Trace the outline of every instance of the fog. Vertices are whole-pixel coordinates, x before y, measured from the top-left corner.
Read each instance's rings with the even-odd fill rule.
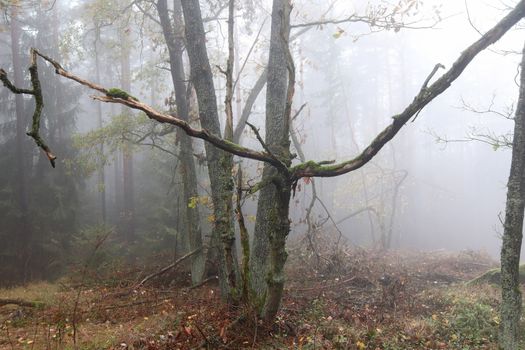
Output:
[[[451,87],[422,110],[372,161],[356,172],[337,177],[315,179],[319,200],[314,204],[313,215],[318,234],[341,234],[348,245],[378,249],[382,237],[391,234],[392,249],[435,251],[483,250],[498,259],[511,151],[509,147],[493,145],[490,138],[511,137],[514,122],[502,115],[511,116],[518,95],[517,76],[524,31],[516,27],[495,45],[480,54]],[[310,1],[295,1],[292,14],[291,49],[296,69],[296,92],[293,103],[294,131],[308,160],[341,162],[360,153],[413,99],[437,63],[449,68],[462,51],[493,26],[508,10],[501,1],[425,1],[398,19],[404,26],[378,29],[366,23],[348,23],[343,20],[353,14],[371,15],[374,6],[395,6],[396,1]],[[116,227],[123,220],[120,205],[133,204],[133,229],[153,250],[185,244],[178,235],[182,228],[181,210],[186,207],[181,194],[182,180],[177,170],[180,147],[174,132],[150,140],[146,133],[165,129],[135,112],[131,122],[114,118],[130,112],[113,104],[101,104],[101,122],[106,128],[97,134],[99,101],[91,99],[94,92],[54,75],[51,67],[40,64],[46,83],[47,112],[44,128],[58,154],[57,170],[49,168],[44,156],[27,136],[23,139],[29,203],[34,235],[40,245],[55,244],[69,249],[77,243],[67,239],[101,224],[100,192],[105,192],[107,227]],[[174,106],[167,51],[152,2],[113,8],[95,1],[20,2],[16,8],[22,32],[19,55],[26,85],[29,47],[34,46],[63,63],[73,73],[99,83],[107,87],[121,87],[125,75],[118,46],[128,39],[131,95],[165,112]],[[235,77],[239,76],[234,97],[233,118],[236,125],[249,94],[267,62],[270,30],[271,1],[244,1],[237,7]],[[204,24],[223,130],[224,126],[225,79],[220,67],[225,67],[228,49],[226,11],[218,12],[220,2],[203,2],[203,15],[211,18]],[[16,115],[13,96],[3,87],[0,91],[1,148],[5,156],[1,186],[4,212],[13,209],[20,179],[13,165]],[[312,196],[310,179],[300,179],[291,205],[292,237],[301,237],[308,229],[305,218]],[[0,65],[12,76],[13,69],[12,34],[13,8],[0,2],[4,15],[0,23]],[[203,140],[192,140],[197,167],[199,197],[210,197]],[[249,120],[264,136],[265,88],[251,110]],[[213,221],[208,200],[196,200],[201,214],[203,235],[207,241]],[[19,221],[7,220],[7,213],[0,222],[2,238],[17,241],[15,232],[22,229]],[[252,186],[259,181],[263,164],[239,158]],[[123,176],[121,148],[133,149],[133,173]],[[254,133],[246,127],[240,143],[262,151]],[[244,201],[245,216],[255,218],[257,194]],[[24,127],[28,127],[33,103],[30,97],[24,97]],[[187,94],[192,104],[192,125],[198,126],[195,92],[189,89]],[[131,175],[131,199],[121,192],[123,178]],[[64,92],[73,94],[60,103],[47,102]],[[74,182],[74,196],[61,187],[67,181]],[[299,24],[318,21],[339,22],[305,26]],[[436,79],[445,71],[440,68],[431,81]],[[75,223],[66,223],[64,218],[73,216]],[[71,213],[57,212],[64,205]],[[51,217],[54,225],[41,224]],[[98,39],[94,27],[101,24]],[[62,126],[74,121],[70,130]],[[58,259],[44,259],[48,265]],[[254,219],[247,222],[251,232]],[[53,214],[42,214],[44,208]],[[62,118],[74,112],[70,119]]]
[[[366,194],[360,185],[365,181],[373,205],[391,215],[392,178],[381,183],[381,173],[406,170],[408,175],[400,187],[393,227],[395,247],[432,250],[485,250],[495,257],[499,254],[501,231],[511,149],[494,147],[481,141],[467,141],[475,135],[507,135],[512,132],[513,122],[493,113],[472,113],[469,109],[505,112],[513,105],[519,90],[515,82],[520,55],[501,53],[513,50],[519,52],[521,37],[515,32],[477,58],[453,86],[421,112],[415,121],[402,130],[393,142],[360,172],[333,179],[321,179],[322,197],[330,206],[334,217],[341,218],[365,205]],[[436,63],[449,67],[463,49],[480,36],[470,23],[463,2],[436,2],[424,5],[441,5],[441,15],[444,20],[431,29],[403,30],[398,33],[382,33],[365,36],[354,42],[351,28],[337,40],[328,40],[333,33],[332,27],[315,33],[316,40],[300,42],[306,46],[301,52],[313,62],[305,68],[306,83],[301,98],[308,104],[303,132],[307,137],[305,147],[308,158],[344,160],[356,154],[356,148],[363,149],[390,121],[390,117],[400,112],[413,98]],[[365,245],[373,230],[377,236],[381,229],[375,221],[371,230],[368,215],[364,213],[340,224],[340,228],[352,242]],[[500,13],[497,9],[501,2],[469,3],[470,17],[477,29],[483,32],[496,21]],[[332,71],[328,73],[336,80],[340,89],[328,87],[327,72],[311,67],[327,61],[334,54]],[[328,106],[319,96],[324,95],[337,100],[337,106]],[[389,225],[390,217],[385,217],[385,225]],[[441,137],[452,142],[438,142]]]
[[[0,0],[0,348],[63,349],[494,349],[525,349],[522,331],[525,265],[520,265],[525,197],[525,81],[523,40],[525,0]]]

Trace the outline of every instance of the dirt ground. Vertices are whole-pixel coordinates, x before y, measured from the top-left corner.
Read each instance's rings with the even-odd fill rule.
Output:
[[[469,286],[465,282],[498,265],[485,253],[469,251],[454,253],[440,251],[428,252],[386,251],[333,247],[317,254],[298,241],[291,246],[287,269],[287,282],[281,310],[273,327],[265,328],[253,317],[221,302],[215,278],[197,288],[190,289],[188,276],[180,268],[139,288],[132,288],[137,279],[135,271],[117,271],[103,278],[66,279],[53,283],[40,283],[18,288],[0,290],[0,298],[15,298],[41,302],[35,308],[10,305],[0,306],[0,349],[144,349],[311,349],[496,349],[498,322],[499,291],[496,286],[482,285]]]

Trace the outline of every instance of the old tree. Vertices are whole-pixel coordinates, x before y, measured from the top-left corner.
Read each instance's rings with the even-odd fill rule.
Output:
[[[229,59],[223,72],[226,77],[226,124],[222,132],[220,127],[218,102],[209,58],[203,18],[198,0],[173,1],[173,17],[169,16],[167,0],[159,0],[156,4],[161,28],[168,48],[173,86],[175,91],[177,110],[167,114],[136,99],[122,89],[104,87],[95,79],[82,78],[67,70],[55,59],[35,49],[31,50],[30,61],[31,88],[20,87],[21,79],[10,80],[5,70],[0,70],[0,78],[5,86],[14,93],[34,96],[36,105],[29,134],[54,166],[56,157],[39,133],[41,116],[44,103],[37,61],[43,59],[54,67],[57,74],[101,93],[93,98],[99,101],[119,104],[143,112],[151,119],[160,123],[171,124],[187,135],[181,143],[185,199],[193,197],[196,191],[191,179],[195,177],[190,137],[206,140],[206,157],[211,185],[215,221],[213,238],[221,245],[221,286],[226,298],[235,302],[249,297],[263,319],[271,323],[278,312],[285,282],[284,267],[287,258],[286,239],[290,230],[289,211],[290,202],[299,180],[305,178],[342,176],[364,166],[413,118],[429,103],[450,87],[477,55],[499,39],[525,16],[525,0],[521,1],[496,25],[463,51],[453,65],[438,78],[433,78],[443,66],[439,63],[435,66],[410,104],[399,113],[392,116],[390,124],[374,138],[362,152],[353,158],[339,163],[327,161],[309,161],[295,163],[290,147],[290,125],[295,89],[295,68],[290,46],[290,15],[293,10],[290,0],[273,0],[271,19],[271,36],[267,66],[257,84],[259,92],[266,81],[266,134],[264,139],[252,125],[263,150],[248,148],[239,144],[239,130],[233,128],[232,107],[234,34],[234,1],[229,1],[228,40]],[[231,172],[234,165],[233,156],[256,160],[265,163],[262,179],[251,191],[260,190],[253,244],[248,245],[244,234],[242,268],[237,267],[235,251],[233,191],[234,187]],[[188,120],[187,84],[184,71],[184,50],[188,54],[192,85],[196,93],[199,108],[198,112],[202,128],[195,128]],[[197,252],[202,245],[198,218],[192,217],[195,213],[188,212],[190,244]],[[192,270],[192,280],[196,283],[202,278],[202,254],[195,254]],[[519,250],[516,261],[516,253],[504,255],[512,257],[512,268],[503,270],[503,278],[514,279],[514,269],[519,261]],[[516,211],[522,213],[514,219],[523,220],[523,203],[518,203]],[[503,293],[504,299],[516,299],[515,293]],[[505,237],[514,237],[518,233],[507,231]],[[504,335],[509,332],[504,321]],[[520,304],[514,301],[513,308],[519,308]]]

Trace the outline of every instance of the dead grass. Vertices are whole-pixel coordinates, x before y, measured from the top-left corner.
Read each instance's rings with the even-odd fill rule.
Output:
[[[496,349],[495,333],[498,323],[499,291],[493,286],[467,286],[463,283],[495,265],[485,254],[474,252],[451,253],[389,252],[328,248],[319,263],[315,256],[300,248],[292,251],[287,269],[288,281],[281,310],[272,329],[263,329],[257,320],[247,319],[239,321],[240,310],[229,308],[220,301],[217,286],[209,284],[194,290],[184,288],[185,278],[178,279],[175,287],[167,287],[162,283],[138,290],[131,289],[123,283],[114,282],[104,285],[83,285],[74,319],[77,289],[43,282],[22,288],[0,290],[0,297],[43,301],[46,306],[40,309],[22,308],[12,306],[0,308],[0,349],[74,349],[73,328],[77,329],[76,344],[78,349],[189,349],[204,345],[209,348],[238,349],[381,349],[390,350],[415,349]]]
[[[41,282],[36,283],[32,283],[31,285],[4,289],[0,289],[0,298],[11,299],[23,299],[27,300],[38,301],[47,304],[51,304],[54,302],[54,298],[60,289],[60,285],[57,283]]]

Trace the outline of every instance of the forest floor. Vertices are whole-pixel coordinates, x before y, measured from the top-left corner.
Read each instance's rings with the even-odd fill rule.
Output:
[[[495,349],[498,326],[499,290],[493,285],[469,285],[464,283],[497,265],[487,254],[470,251],[457,253],[380,251],[344,248],[333,249],[331,253],[323,252],[319,259],[301,245],[291,248],[287,268],[287,281],[282,307],[275,324],[271,329],[263,328],[256,320],[240,319],[240,311],[221,303],[216,280],[190,290],[187,275],[179,270],[137,289],[130,288],[132,271],[115,271],[111,275],[82,281],[68,280],[52,283],[39,283],[17,288],[0,290],[0,299],[14,298],[41,302],[34,308],[11,305],[0,306],[0,349],[191,349],[195,348],[254,349]]]

